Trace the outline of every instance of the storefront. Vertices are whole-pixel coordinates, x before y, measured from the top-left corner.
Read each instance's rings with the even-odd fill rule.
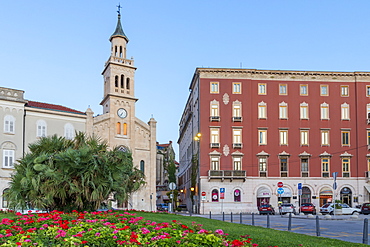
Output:
[[[304,187],[302,188],[301,203],[310,203],[311,201],[311,191],[308,187]]]
[[[352,192],[350,188],[346,187],[344,187],[340,192],[340,199],[342,202],[348,204],[351,208],[352,206]]]
[[[283,187],[284,191],[283,193],[279,195],[279,202],[286,203],[291,203],[292,193],[290,189],[285,187]]]
[[[269,204],[270,202],[271,192],[269,188],[265,187],[260,187],[257,191],[257,207],[264,204]]]
[[[333,192],[331,188],[326,187],[320,190],[320,207],[325,204],[327,203],[331,203],[332,201],[333,196]]]

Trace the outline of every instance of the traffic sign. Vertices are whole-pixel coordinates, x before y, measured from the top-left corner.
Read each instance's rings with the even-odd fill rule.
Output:
[[[298,189],[298,195],[302,195],[302,189]]]
[[[220,193],[220,199],[224,199],[224,193]]]
[[[283,194],[284,193],[284,189],[280,187],[280,188],[277,189],[277,193],[279,194]]]
[[[206,200],[206,196],[202,196],[201,200],[204,201]]]
[[[299,190],[302,189],[302,183],[298,183],[298,188]]]
[[[201,194],[202,196],[206,196],[206,192],[203,191]]]
[[[225,193],[225,188],[220,188],[220,193]]]
[[[279,188],[283,187],[283,182],[278,182],[277,185]]]
[[[334,181],[336,180],[338,173],[339,172],[333,172],[332,174]]]
[[[176,184],[172,182],[169,184],[169,189],[172,190],[176,189]]]

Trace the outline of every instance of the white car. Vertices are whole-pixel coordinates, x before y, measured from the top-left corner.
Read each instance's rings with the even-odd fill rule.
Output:
[[[340,203],[340,204],[342,207],[342,214],[348,214],[346,215],[353,214],[356,212],[359,213],[361,212],[361,210],[357,208],[353,208],[349,206],[350,205],[344,203]],[[325,214],[329,214],[333,215],[334,214],[333,210],[334,208],[334,204],[332,203],[326,203],[328,204],[324,204],[320,209],[320,213]]]

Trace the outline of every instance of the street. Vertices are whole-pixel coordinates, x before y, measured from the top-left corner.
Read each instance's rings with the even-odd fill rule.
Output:
[[[351,215],[345,215],[332,217],[331,219],[326,219],[324,215],[319,215],[320,233],[320,237],[332,238],[355,243],[362,243],[363,239],[364,218],[370,218],[370,215],[358,215],[357,219],[352,218]],[[299,215],[292,215],[291,226],[291,232],[309,235],[316,236],[316,215],[310,218],[306,215],[303,216]],[[284,231],[288,231],[288,223],[289,219],[288,215],[280,216],[282,215],[269,215],[270,224],[270,228]],[[267,227],[267,215],[262,215],[256,214],[254,217],[254,225],[256,226]],[[242,224],[252,225],[252,214],[242,215]],[[240,223],[240,214],[234,214],[232,219],[233,223]],[[217,215],[212,215],[211,218],[222,221],[222,213]],[[231,214],[225,214],[223,219],[227,222],[231,222]],[[209,218],[209,214],[207,215],[193,215],[200,217]]]

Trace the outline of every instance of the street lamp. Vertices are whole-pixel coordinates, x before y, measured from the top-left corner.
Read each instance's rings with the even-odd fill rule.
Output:
[[[190,188],[191,194],[190,193],[191,199],[191,203],[190,216],[193,211],[193,196],[195,189],[196,188],[192,187]]]
[[[195,141],[200,141],[201,133],[197,133],[197,134],[194,138]]]

